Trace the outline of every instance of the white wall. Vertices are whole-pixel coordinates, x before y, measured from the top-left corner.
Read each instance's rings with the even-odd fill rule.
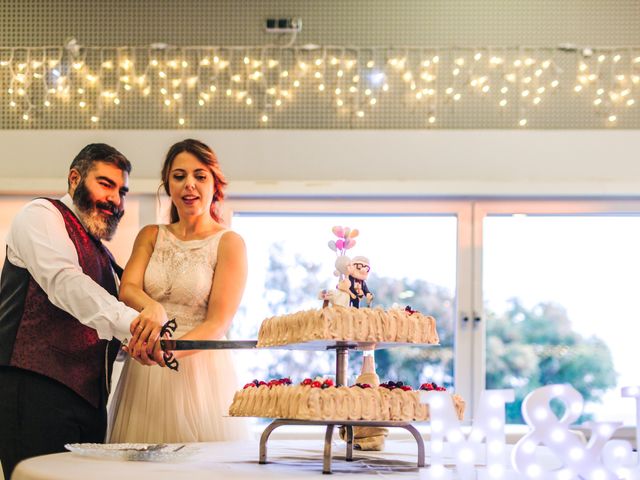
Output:
[[[82,146],[91,142],[107,142],[121,150],[135,164],[130,186],[137,193],[155,192],[159,183],[159,173],[164,153],[173,142],[189,137],[201,139],[214,148],[231,183],[229,191],[230,195],[259,194],[288,195],[376,194],[389,195],[463,196],[538,195],[635,196],[640,194],[640,136],[636,130],[525,130],[469,130],[395,131],[329,130],[299,131],[295,130],[101,131],[41,131],[0,131],[2,150],[0,160],[0,193],[58,192],[64,189],[69,162]]]

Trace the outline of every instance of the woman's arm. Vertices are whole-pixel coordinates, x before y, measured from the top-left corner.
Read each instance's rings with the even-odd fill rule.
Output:
[[[158,232],[158,225],[149,225],[142,229],[135,240],[131,256],[125,267],[120,287],[119,296],[124,303],[140,312],[139,321],[132,323],[132,336],[129,346],[129,351],[134,358],[140,360],[140,351],[143,346],[138,340],[141,335],[145,338],[147,331],[151,332],[147,349],[148,353],[152,352],[154,343],[158,340],[160,330],[167,320],[166,312],[160,303],[150,298],[143,290],[144,275],[153,251]],[[143,358],[143,363],[149,364],[147,360]]]
[[[210,293],[206,317],[202,323],[185,334],[181,339],[190,340],[213,340],[220,339],[227,331],[239,306],[246,283],[247,273],[247,267],[246,248],[242,237],[234,232],[230,231],[222,235],[218,249],[218,257]],[[174,351],[174,356],[180,358],[197,352],[195,351]]]

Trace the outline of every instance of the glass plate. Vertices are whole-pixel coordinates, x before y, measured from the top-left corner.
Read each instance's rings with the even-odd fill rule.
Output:
[[[74,444],[66,444],[65,448],[70,451],[81,455],[104,458],[108,458],[132,461],[171,461],[185,458],[194,453],[194,449],[185,445],[177,444],[155,444],[133,443],[104,444],[92,443],[78,443]]]

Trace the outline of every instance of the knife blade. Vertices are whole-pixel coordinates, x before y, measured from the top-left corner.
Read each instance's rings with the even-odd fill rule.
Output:
[[[184,340],[162,339],[160,341],[162,350],[166,351],[187,350],[207,350],[230,349],[251,349],[256,348],[257,340]]]

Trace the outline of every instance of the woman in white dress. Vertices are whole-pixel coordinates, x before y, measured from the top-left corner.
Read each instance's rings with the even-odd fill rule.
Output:
[[[196,340],[215,340],[224,338],[239,305],[246,281],[247,267],[245,246],[242,237],[220,225],[216,207],[224,195],[223,188],[227,185],[214,152],[207,145],[195,140],[188,139],[171,146],[162,169],[163,186],[171,199],[171,223],[167,225],[151,225],[143,228],[136,239],[131,257],[125,268],[120,289],[120,298],[128,305],[138,310],[150,312],[162,322],[175,318],[178,326],[173,338]],[[227,350],[177,351],[173,354],[180,363],[178,372],[165,368],[158,342],[148,345],[137,342],[137,331],[127,348],[132,358],[127,359],[111,405],[111,423],[110,442],[139,442],[166,443],[248,439],[248,429],[241,419],[225,418],[237,386],[231,355]]]

